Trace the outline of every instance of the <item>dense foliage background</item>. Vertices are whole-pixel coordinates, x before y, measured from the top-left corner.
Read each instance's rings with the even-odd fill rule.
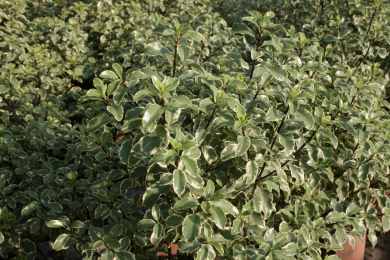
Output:
[[[197,259],[300,259],[338,259],[330,252],[341,249],[345,241],[354,244],[354,235],[361,239],[365,233],[372,244],[376,245],[376,233],[390,230],[390,201],[388,197],[390,168],[389,96],[390,6],[388,1],[333,0],[263,1],[231,0],[217,1],[54,0],[2,0],[0,4],[0,229],[1,257],[5,259],[34,259],[39,253],[39,242],[50,240],[65,255],[74,249],[86,259],[155,259],[158,252],[168,252],[173,243],[178,243],[179,251]],[[143,191],[130,198],[125,194],[136,186]]]

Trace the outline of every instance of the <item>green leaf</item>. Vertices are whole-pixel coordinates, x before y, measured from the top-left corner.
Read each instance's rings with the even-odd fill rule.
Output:
[[[280,144],[285,148],[285,154],[288,155],[292,154],[292,153],[294,150],[294,139],[292,134],[280,134],[278,135]]]
[[[233,222],[233,227],[232,225],[231,233],[232,235],[239,234],[242,230],[244,226],[244,223],[239,219],[235,219]]]
[[[154,220],[150,219],[143,219],[139,221],[137,225],[137,229],[140,231],[146,230],[150,228],[156,224],[156,222]]]
[[[346,210],[346,214],[349,216],[350,216],[357,213],[360,209],[360,207],[354,203],[350,203],[352,204],[349,204]]]
[[[213,218],[213,220],[218,228],[223,229],[225,228],[226,222],[227,222],[226,217],[224,213],[219,207],[212,205],[210,209],[210,213],[212,214]]]
[[[115,256],[116,260],[136,260],[135,256],[132,253],[128,252],[115,252]]]
[[[142,126],[142,118],[135,118],[137,119],[133,119],[126,121],[125,122],[122,127],[122,131],[123,133],[127,133],[133,130],[133,129],[137,129]]]
[[[218,243],[212,242],[213,243],[209,243],[222,255],[224,255],[224,250],[222,245]]]
[[[183,35],[183,38],[186,39],[188,38],[194,40],[199,41],[203,41],[205,43],[206,41],[203,35],[198,32],[194,31],[190,31]]]
[[[188,80],[193,78],[198,75],[199,75],[201,74],[193,70],[187,70],[181,75],[180,79],[183,80]]]
[[[309,129],[313,129],[314,123],[315,122],[312,114],[307,110],[301,107],[300,106],[298,110],[295,114],[298,118],[302,119],[305,124],[305,126]]]
[[[199,216],[197,215],[188,215],[184,220],[183,222],[182,231],[184,237],[186,241],[190,242],[194,242],[198,237],[200,232],[201,226],[201,220]]]
[[[235,157],[235,155],[238,145],[236,144],[230,144],[223,149],[221,153],[221,160],[224,161],[225,161],[231,158]]]
[[[382,59],[386,58],[387,54],[387,53],[385,48],[379,48],[377,54],[378,52],[378,54]],[[352,31],[351,28],[350,30]]]
[[[169,164],[173,158],[175,158],[176,155],[177,157],[177,153],[176,151],[172,149],[173,150],[168,150],[166,154],[164,156],[164,162],[165,164]]]
[[[146,96],[147,97],[151,95],[156,95],[156,92],[154,92],[146,89],[144,90],[139,91],[133,96],[133,100],[136,102],[138,102],[140,100],[147,100]]]
[[[111,250],[107,249],[102,253],[101,258],[101,260],[112,260],[113,258],[113,254]]]
[[[132,145],[131,147],[132,140],[125,140],[127,141],[123,142],[119,150],[119,157],[123,164],[124,163],[125,165],[129,165],[129,163],[131,156],[131,151]]]
[[[299,253],[299,248],[297,244],[293,243],[289,243],[281,248],[283,249],[282,250],[283,254],[287,255],[288,256],[293,256]]]
[[[200,146],[203,141],[204,141],[205,137],[208,133],[208,131],[203,128],[198,128],[195,135],[196,138],[196,142],[197,141]]]
[[[130,80],[134,80],[147,78],[147,75],[141,71],[133,71],[128,77],[127,75],[126,81]]]
[[[320,133],[324,135],[324,136],[329,138],[331,142],[335,149],[337,148],[338,144],[338,140],[336,136],[330,131],[329,130],[325,130]]]
[[[212,246],[210,245],[202,245],[202,246],[197,253],[196,260],[211,260],[215,259],[216,255],[214,250]]]
[[[176,193],[180,196],[184,193],[186,186],[186,179],[184,174],[181,170],[177,169],[173,172],[173,188]]]
[[[357,135],[358,133],[351,125],[344,121],[338,121],[338,122],[341,126],[344,129],[348,131],[352,134]]]
[[[205,190],[205,194],[206,200],[210,200],[208,199],[214,194],[215,188],[214,182],[210,180],[208,180]]]
[[[212,236],[213,232],[212,228],[210,224],[206,222],[203,227],[203,232],[205,237],[209,239]],[[207,202],[203,202],[201,203],[205,203]]]
[[[33,254],[31,255],[35,255],[36,251],[36,246],[34,242],[28,239],[22,239],[24,240],[20,241],[20,246],[23,251],[23,253],[27,254],[27,256]],[[29,258],[32,259],[34,258]]]
[[[155,219],[158,223],[161,215],[160,214],[160,209],[158,205],[156,203],[154,206],[153,204],[152,211],[152,215],[154,219]]]
[[[373,230],[369,230],[367,233],[367,237],[371,243],[374,248],[377,243],[377,239],[376,232]]]
[[[182,143],[182,145],[181,150],[185,150],[190,149],[198,145],[197,144],[195,141],[191,140],[188,140]]]
[[[180,163],[184,163],[185,167],[187,171],[191,176],[195,177],[197,176],[198,168],[195,160],[188,156],[181,156],[181,160]]]
[[[86,225],[82,222],[78,220],[77,220],[73,222],[71,226],[71,228],[81,228],[85,226]]]
[[[330,213],[326,216],[326,220],[330,222],[331,223],[335,223],[342,220],[343,219],[343,215],[341,213],[334,211]]]
[[[214,148],[208,145],[202,147],[202,150],[204,157],[208,163],[210,163],[216,161],[218,157]]]
[[[289,167],[291,172],[292,177],[296,179],[295,185],[300,186],[304,184],[305,178],[304,174],[303,169],[299,167],[294,165],[290,165]]]
[[[269,121],[276,121],[281,119],[286,116],[285,114],[280,112],[281,111],[279,111],[275,109],[277,108],[274,107],[270,108],[266,116],[266,120]]]
[[[179,241],[178,243],[178,247],[181,252],[185,253],[189,253],[193,252],[198,249],[201,245],[200,243],[196,241],[197,242],[189,242]]]
[[[99,116],[94,118],[88,122],[87,127],[87,131],[90,133],[92,133],[98,130],[112,120],[111,119],[111,118],[105,114],[101,115],[103,116]]]
[[[165,235],[165,231],[163,226],[160,224],[155,224],[153,230],[153,232],[151,236],[151,240],[152,244],[156,245],[163,239]]]
[[[101,204],[96,208],[95,213],[95,218],[100,218],[105,216],[109,209],[109,207],[105,204]]]
[[[211,197],[210,203],[211,205],[219,207],[224,213],[225,214],[227,214],[238,215],[239,213],[238,209],[230,203],[231,202],[224,200],[213,201]]]
[[[165,222],[167,226],[172,227],[172,228],[180,226],[183,222],[183,217],[174,215],[169,216],[166,220],[166,222]]]
[[[243,246],[238,244],[235,244],[233,247],[233,255],[235,260],[246,260],[247,258],[247,256]]]
[[[224,199],[225,199],[226,196],[227,195],[219,192],[215,193],[210,197],[210,200],[215,202],[220,201]]]
[[[339,243],[339,245],[344,245],[347,241],[347,234],[344,227],[343,227],[339,225],[337,225],[336,228],[336,237]]]
[[[247,26],[245,24],[239,23],[235,23],[232,28],[233,32],[236,33],[245,35],[246,34],[252,36],[255,40],[256,38],[255,33]]]
[[[103,81],[97,78],[96,77],[93,81],[93,83],[96,89],[100,94],[105,95],[106,93],[105,94],[106,90],[105,92],[106,87],[103,82]]]
[[[262,63],[262,64],[276,79],[280,81],[284,81],[286,80],[288,76],[287,71],[282,68],[281,66],[277,65],[273,65],[266,63]]]
[[[37,207],[38,207],[39,203],[38,201],[34,201],[29,204],[30,205],[25,206],[21,212],[21,215],[27,215],[34,211]]]
[[[191,50],[189,47],[182,45],[181,45],[177,48],[179,56],[182,61],[185,61],[188,57],[190,53],[190,49]]]
[[[152,155],[161,147],[163,140],[160,135],[152,134],[142,137],[140,140],[132,149],[132,151],[144,157],[148,157]]]
[[[104,245],[104,241],[100,240],[99,240],[95,242],[90,244],[89,250],[90,249],[91,249],[95,250],[99,248]]]
[[[166,110],[166,123],[169,125],[171,125],[176,122],[179,118],[180,117],[181,109],[171,108],[170,108]]]
[[[164,108],[156,104],[152,104],[147,110],[144,115],[143,117],[143,121],[142,122],[144,127],[146,128],[155,122],[161,116],[164,111]]]
[[[52,220],[46,223],[46,225],[47,227],[52,228],[58,228],[67,226],[61,221],[59,220]]]
[[[232,80],[228,85],[228,87],[232,86],[236,86],[238,89],[243,90],[247,88],[248,87],[246,83],[244,81],[235,79],[236,80]]]
[[[66,244],[70,237],[70,234],[63,234],[59,235],[54,243],[53,248],[54,250],[58,251],[64,248]]]
[[[201,154],[201,152],[198,146],[195,146],[195,147],[188,149],[184,150],[182,154],[182,156],[186,156],[186,155],[195,160],[198,160],[200,158]]]
[[[235,153],[235,157],[238,157],[244,154],[249,149],[250,145],[250,139],[247,137],[239,136],[238,139],[238,145]]]
[[[204,212],[207,214],[211,213],[210,212],[210,208],[211,206],[209,202],[203,201],[201,204],[201,208],[203,211]]]
[[[123,111],[124,113],[122,105],[116,105],[112,104],[111,106],[107,106],[107,111],[108,111],[114,116],[117,121],[121,121],[123,117]]]
[[[121,66],[119,64],[115,63],[112,65],[112,66],[116,73],[118,74],[119,78],[122,78],[123,70]]]
[[[388,216],[382,216],[382,219],[383,231],[386,232],[390,230],[390,217]]]
[[[128,93],[126,88],[122,87],[121,85],[116,92],[114,94],[113,99],[115,104],[121,104],[125,95],[127,94],[125,93]]]
[[[262,188],[257,188],[254,195],[253,201],[254,211],[257,212],[263,212],[266,219],[269,218],[273,210],[273,206],[272,202],[273,200],[273,196],[271,192]]]
[[[107,78],[118,79],[118,75],[115,72],[108,70],[104,71],[99,75],[102,78]]]
[[[246,173],[243,177],[243,179],[245,182],[245,184],[249,185],[253,183],[256,180],[259,169],[258,171],[258,165],[257,163],[253,161],[248,161],[246,165]]]
[[[105,96],[102,93],[95,89],[90,89],[86,94],[87,97],[97,97],[96,101],[97,100],[101,99]]]
[[[179,103],[189,106],[193,105],[192,104],[191,100],[187,97],[182,95],[177,95],[179,96],[173,96],[172,98],[179,102]]]
[[[203,180],[199,175],[193,176],[189,174],[186,172],[184,172],[185,174],[186,179],[188,184],[193,187],[197,189],[202,189],[203,187]]]
[[[118,90],[119,86],[120,82],[121,84],[121,80],[117,80],[113,82],[108,85],[107,92],[107,96],[109,96],[115,94],[115,92]]]
[[[147,206],[146,207],[150,208],[155,204],[162,194],[165,194],[171,189],[171,185],[158,185],[156,186],[148,187],[143,196],[143,205]]]
[[[174,205],[173,210],[178,210],[190,208],[194,208],[198,206],[199,204],[198,200],[194,198],[190,197],[183,198],[185,199],[180,200]]]
[[[170,52],[159,43],[157,41],[156,43],[152,43],[148,44],[148,45],[145,49],[145,53],[152,56],[160,55],[165,53],[169,53]]]

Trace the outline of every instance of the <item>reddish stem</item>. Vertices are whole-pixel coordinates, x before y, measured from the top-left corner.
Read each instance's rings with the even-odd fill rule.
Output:
[[[178,42],[178,36],[176,39],[175,49],[174,62],[173,73],[173,77],[175,77],[176,67],[177,52]]]

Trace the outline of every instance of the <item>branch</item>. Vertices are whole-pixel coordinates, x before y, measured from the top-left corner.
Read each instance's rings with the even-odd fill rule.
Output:
[[[176,39],[175,48],[174,61],[173,74],[173,78],[175,77],[176,67],[177,54],[178,40],[178,36]]]
[[[166,114],[164,104],[164,100],[162,95],[161,101],[162,103],[162,107],[164,108],[163,117],[163,124],[166,124]]]
[[[335,115],[331,117],[331,120],[334,120],[337,116],[339,114],[340,110],[339,109]]]
[[[247,156],[249,160],[251,160],[249,148],[248,148],[247,152]],[[242,128],[242,134],[244,138],[245,136],[245,130],[243,126]]]
[[[250,199],[252,199],[254,195],[256,189],[259,182],[262,178],[262,175],[264,171],[266,164],[266,162],[264,162],[259,174],[258,175],[255,181],[255,183],[250,196]],[[275,132],[279,133],[280,130],[283,125],[289,109],[289,105],[288,107],[287,105],[286,116],[284,116],[278,128],[272,134],[270,138],[271,140],[275,133]],[[266,153],[266,156],[271,153],[273,147],[276,141],[276,136],[275,136],[272,142],[270,149],[271,150]]]
[[[256,52],[258,51],[260,44],[260,40],[263,30],[262,26],[261,28],[260,26],[258,39],[257,41],[257,45]],[[254,78],[253,77],[254,69],[255,68],[257,59],[254,59],[253,64],[252,70],[251,72],[250,79]]]
[[[217,103],[216,103],[213,111],[211,116],[210,117],[208,122],[205,128],[206,130],[208,128],[211,122],[215,112],[217,105]]]
[[[129,91],[127,92],[130,98],[133,102],[135,105],[136,106],[138,106],[138,104],[134,101],[132,96]],[[124,88],[128,89],[126,85],[125,85],[123,81],[120,83],[122,84]]]
[[[373,14],[370,20],[370,23],[367,31],[367,35],[369,33],[372,23],[374,17],[376,13],[377,9],[375,9]]]
[[[344,56],[346,57],[346,54],[344,44],[342,39],[340,39],[340,41],[341,43]]]
[[[225,165],[234,159],[236,158],[232,158],[227,161],[211,169],[207,170],[207,172],[212,171],[223,166],[224,165]]]
[[[221,139],[220,140],[216,153],[218,156],[217,160],[216,161],[220,158],[219,157],[218,153],[220,149],[223,139],[225,127],[222,131]],[[208,168],[208,171],[206,168],[206,172],[207,170],[208,172],[211,167],[213,163],[214,162],[211,162]]]
[[[270,173],[262,177],[262,179],[264,179],[268,177],[276,172],[276,170],[275,170]],[[288,160],[282,164],[281,167],[281,168],[285,166],[290,160]]]
[[[305,147],[307,143],[311,141],[311,140],[314,136],[320,127],[322,125],[320,124],[312,134],[309,138],[293,155],[294,156],[298,153]]]
[[[305,143],[292,155],[294,156],[304,148],[308,142],[310,142],[312,138],[313,138],[315,134],[318,130],[321,125],[319,125],[313,133]],[[264,179],[269,176],[275,173],[277,171],[275,170],[270,173],[260,178],[258,178],[259,180]],[[282,164],[281,167],[281,168],[287,164],[290,160],[288,160]]]
[[[365,54],[362,59],[361,58],[359,62],[359,58],[357,61],[355,65],[355,68],[358,68],[363,61],[366,57],[367,56],[372,44],[373,44],[374,40],[370,43],[370,44]],[[349,81],[348,79],[348,81],[347,84]]]

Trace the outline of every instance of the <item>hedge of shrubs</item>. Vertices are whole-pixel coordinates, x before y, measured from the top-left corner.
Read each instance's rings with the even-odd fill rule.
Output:
[[[332,253],[348,242],[354,246],[355,236],[362,241],[364,234],[375,246],[378,233],[390,230],[390,200],[388,196],[390,168],[390,124],[388,94],[389,82],[390,6],[388,1],[334,0],[271,1],[227,0],[208,1],[116,0],[3,0],[0,4],[0,237],[0,256],[5,259],[34,259],[41,254],[38,244],[51,240],[54,249],[65,255],[74,250],[86,259],[156,259],[158,252],[165,252],[172,260],[171,245],[178,244],[178,254],[197,259],[339,259]],[[142,191],[129,198],[128,192],[136,188]]]

